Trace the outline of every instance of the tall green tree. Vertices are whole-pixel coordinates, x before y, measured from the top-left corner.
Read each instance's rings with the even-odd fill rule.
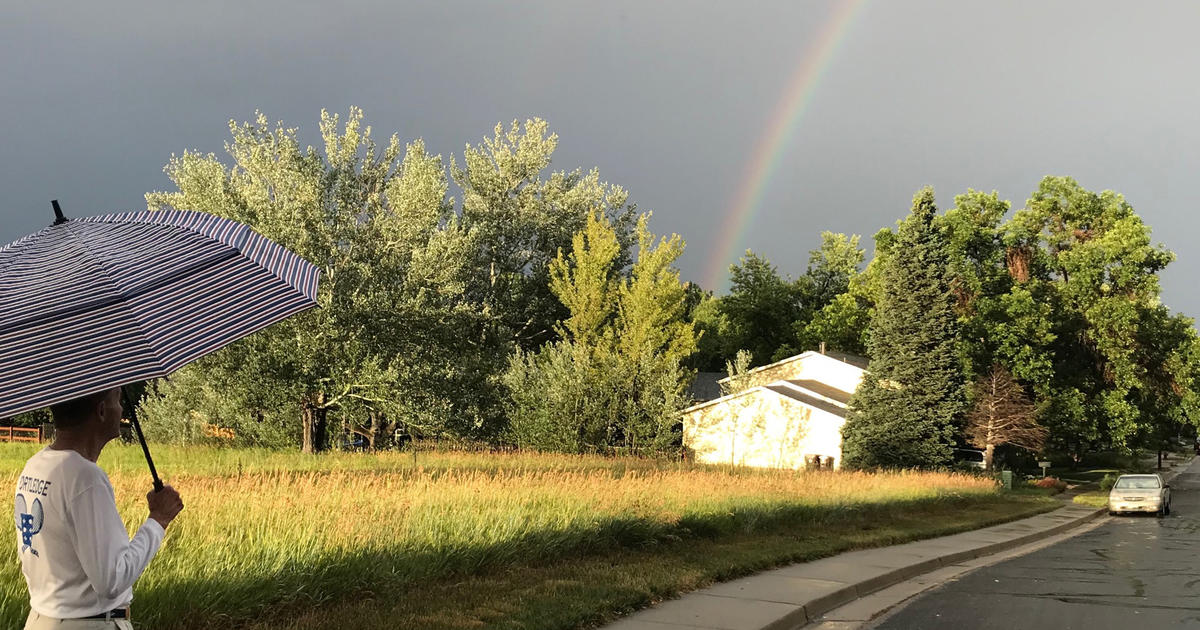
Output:
[[[628,266],[635,241],[636,207],[628,202],[628,193],[622,188],[602,181],[597,169],[547,172],[559,139],[542,119],[530,119],[520,126],[515,120],[507,129],[498,124],[492,136],[465,148],[462,161],[451,158],[451,178],[462,189],[461,219],[463,226],[478,237],[475,265],[481,272],[471,291],[495,324],[494,335],[512,341],[527,351],[557,338],[554,325],[568,315],[566,309],[550,289],[550,263],[561,249],[570,249],[573,236],[583,229],[588,217],[599,212],[607,218],[620,245],[620,266]]]
[[[801,291],[802,306],[809,313],[816,311],[833,301],[836,297],[849,289],[850,280],[859,273],[859,269],[864,259],[865,251],[859,247],[860,236],[824,231],[821,235],[822,243],[818,248],[811,251],[807,271],[797,281]]]
[[[731,334],[730,348],[748,350],[752,353],[754,366],[768,364],[780,354],[791,354],[795,352],[793,326],[800,313],[799,295],[794,283],[780,276],[775,266],[767,259],[748,250],[738,263],[730,266],[731,286],[730,294],[721,298],[720,305],[722,314],[728,319]]]
[[[321,125],[322,150],[301,147],[296,129],[270,125],[261,113],[253,123],[230,124],[232,139],[225,147],[232,162],[227,166],[216,155],[187,152],[171,161],[165,169],[178,190],[147,194],[148,208],[198,210],[242,221],[317,265],[322,271],[317,308],[289,319],[185,369],[201,372],[210,389],[159,384],[158,396],[220,395],[221,405],[191,405],[223,412],[225,416],[208,418],[215,425],[271,417],[296,428],[304,451],[313,452],[326,448],[330,414],[353,402],[436,434],[485,435],[496,420],[493,396],[496,352],[482,351],[478,341],[488,322],[466,293],[474,274],[478,235],[462,227],[445,198],[447,185],[440,157],[428,155],[420,140],[404,148],[395,135],[380,149],[356,108],[344,120],[322,111]]]
[[[643,448],[664,449],[677,439],[675,428],[679,423],[678,414],[690,401],[685,390],[694,375],[683,366],[684,362],[697,348],[695,327],[686,318],[686,290],[674,265],[686,246],[678,234],[658,239],[649,229],[649,213],[639,218],[637,226],[638,254],[629,276],[622,285],[614,331],[620,376],[624,376],[625,409],[622,415],[621,437],[624,446],[634,449]]]
[[[956,312],[962,325],[964,368],[971,379],[982,377],[993,363],[1003,365],[1033,396],[1041,423],[1050,428],[1050,447],[1079,459],[1088,450],[1142,446],[1178,429],[1195,397],[1188,355],[1194,333],[1188,319],[1172,314],[1160,304],[1157,274],[1174,257],[1167,249],[1151,243],[1148,228],[1119,194],[1089,192],[1067,177],[1046,177],[1024,208],[1005,222],[1009,206],[994,193],[969,192],[955,199],[955,207],[940,218],[949,240]]]
[[[519,447],[571,452],[599,451],[611,445],[617,432],[619,406],[613,343],[613,322],[617,312],[621,275],[620,249],[615,232],[606,217],[597,213],[587,217],[585,227],[574,235],[570,253],[559,252],[549,265],[550,289],[567,309],[567,317],[555,326],[561,338],[530,352],[518,349],[511,359],[503,379],[510,393],[510,418],[509,436]]]
[[[721,307],[722,298],[713,295],[709,292],[705,292],[689,307],[686,319],[694,324],[697,335],[697,352],[687,360],[686,364],[689,368],[707,372],[719,372],[723,370],[728,357],[736,355],[737,351],[731,322]]]
[[[801,351],[817,348],[823,343],[830,348],[858,354],[865,350],[861,342],[869,317],[867,310],[850,292],[851,284],[859,274],[865,251],[859,247],[860,236],[827,232],[822,233],[822,245],[810,253],[809,265],[805,274],[796,279],[796,287],[800,303],[800,316],[792,325],[795,336],[795,348]]]
[[[1144,340],[1154,337],[1153,327],[1164,318],[1149,315],[1160,307],[1158,274],[1173,258],[1173,253],[1150,241],[1150,231],[1122,196],[1112,192],[1093,193],[1067,177],[1046,177],[1023,209],[1015,214],[1004,234],[1010,273],[1017,285],[1050,310],[1048,369],[1035,383],[1043,423],[1050,427],[1053,447],[1078,456],[1088,448],[1109,447],[1126,448],[1142,426],[1154,424],[1139,401],[1143,392],[1156,391],[1156,365],[1168,359],[1162,352],[1150,352]]]
[[[881,280],[881,288],[870,330],[870,363],[862,383],[852,399],[842,436],[845,465],[858,468],[883,467],[936,467],[950,463],[954,443],[966,413],[965,384],[959,357],[959,324],[954,312],[954,301],[946,236],[937,224],[933,191],[927,187],[916,194],[910,216],[900,225],[894,249]]]
[[[616,313],[620,287],[621,249],[617,236],[606,218],[593,214],[588,217],[584,228],[572,237],[572,251],[564,257],[561,252],[550,264],[550,289],[567,309],[568,315],[557,327],[559,335],[589,348],[600,348]]]
[[[883,228],[874,235],[874,256],[863,271],[850,274],[846,290],[815,312],[810,320],[797,322],[794,327],[797,334],[810,348],[824,341],[829,348],[864,356],[868,353],[870,324],[880,292],[882,271],[887,265],[897,236],[891,229]]]
[[[668,447],[676,440],[677,413],[688,403],[684,390],[692,374],[682,364],[697,349],[694,325],[685,318],[687,292],[673,265],[685,245],[677,235],[659,240],[648,230],[648,215],[640,218],[636,230],[638,241],[637,259],[626,275],[622,267],[616,233],[606,217],[599,213],[589,217],[583,229],[573,237],[571,253],[560,252],[550,265],[551,289],[569,311],[558,329],[563,338],[534,351],[519,351],[512,359],[504,379],[512,396],[510,435],[520,446],[576,452],[620,448],[657,450]]]

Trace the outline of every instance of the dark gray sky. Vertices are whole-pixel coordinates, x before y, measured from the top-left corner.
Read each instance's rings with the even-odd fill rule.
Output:
[[[484,137],[497,122],[543,116],[561,137],[554,168],[598,167],[604,179],[625,186],[642,209],[655,211],[654,230],[681,233],[689,244],[680,264],[685,279],[700,280],[747,165],[799,61],[832,14],[830,0],[768,2],[632,1],[494,3],[450,1],[311,2],[304,0],[165,2],[111,1],[94,3],[6,3],[0,23],[0,164],[0,243],[48,225],[52,197],[74,216],[144,207],[143,193],[170,187],[161,169],[171,154],[190,149],[221,152],[229,119],[248,120],[257,108],[315,141],[319,111],[361,106],[377,134],[419,138],[445,157]],[[1200,301],[1187,278],[1200,275],[1200,257],[1189,248],[1199,232],[1195,170],[1200,166],[1199,3],[1045,2],[869,0],[849,28],[795,133],[742,244],[768,256],[785,274],[798,275],[823,229],[868,236],[906,213],[914,190],[932,183],[943,208],[968,187],[998,191],[1019,209],[1044,174],[1072,175],[1088,188],[1121,191],[1179,259],[1164,273],[1165,302],[1177,310],[1200,315]]]

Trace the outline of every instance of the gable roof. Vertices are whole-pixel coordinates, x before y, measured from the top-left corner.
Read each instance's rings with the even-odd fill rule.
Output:
[[[832,402],[814,395],[808,391],[787,381],[782,381],[765,386],[766,389],[833,415],[844,418],[846,417],[847,409]]]
[[[827,351],[823,354],[816,351],[808,351],[803,353],[766,365],[755,368],[739,376],[748,376],[793,362],[812,357],[821,357],[842,362],[864,370],[867,368],[869,362],[866,358],[846,353]],[[731,377],[727,377],[720,379],[719,383],[724,383],[729,381]]]
[[[821,396],[823,398],[827,398],[843,406],[850,404],[850,397],[853,393],[841,390],[831,385],[809,379],[787,381],[796,386],[801,387]]]
[[[865,357],[858,355],[836,351],[827,351],[823,355],[854,366],[864,370],[869,366],[869,359]]]
[[[849,399],[849,394],[828,386],[812,381],[794,381],[780,380],[768,384],[754,387],[715,399],[698,403],[683,410],[680,414],[687,414],[705,407],[711,406],[745,396],[760,392],[768,392],[786,397],[831,414],[844,418],[847,412],[845,403],[841,403],[840,398]],[[807,383],[816,383],[822,386],[822,390],[814,390],[806,386]]]

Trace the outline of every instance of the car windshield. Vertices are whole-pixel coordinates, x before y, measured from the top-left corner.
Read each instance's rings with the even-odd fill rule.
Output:
[[[1153,477],[1121,477],[1116,483],[1114,488],[1119,489],[1155,489],[1159,488],[1159,482],[1157,478]]]

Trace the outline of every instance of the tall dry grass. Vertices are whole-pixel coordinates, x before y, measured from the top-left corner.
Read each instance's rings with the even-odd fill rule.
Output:
[[[850,513],[898,509],[925,502],[979,500],[997,493],[993,482],[968,475],[937,473],[812,473],[737,471],[644,460],[526,454],[426,453],[414,460],[407,454],[321,456],[208,449],[160,449],[164,476],[180,490],[187,507],[170,529],[164,547],[134,592],[141,621],[155,628],[202,627],[219,619],[248,619],[292,606],[306,606],[519,564],[548,563],[568,556],[765,529],[799,522],[839,524]],[[131,529],[145,518],[144,494],[149,483],[136,449],[118,446],[100,460],[110,472],[121,510]],[[27,593],[15,558],[16,532],[10,528],[1,568],[0,625],[14,628],[27,611]],[[0,448],[0,466],[13,480],[32,448]]]

